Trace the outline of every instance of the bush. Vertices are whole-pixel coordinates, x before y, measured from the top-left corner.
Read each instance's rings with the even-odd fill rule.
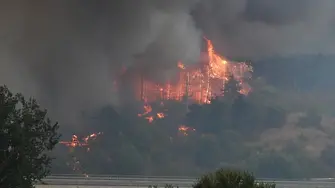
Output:
[[[236,171],[234,170],[228,170],[220,169],[213,173],[210,173],[201,177],[198,181],[193,187],[194,188],[276,188],[275,184],[270,183],[258,182],[255,181],[255,177],[251,174],[247,172]]]

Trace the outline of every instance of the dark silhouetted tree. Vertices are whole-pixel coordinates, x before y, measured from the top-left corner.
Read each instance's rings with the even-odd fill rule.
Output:
[[[40,180],[49,174],[49,170],[52,158],[50,157],[48,152],[53,149],[58,142],[60,135],[57,133],[58,125],[51,123],[50,119],[48,119],[46,110],[42,110],[35,100],[31,98],[27,100],[20,94],[13,95],[6,86],[0,86],[0,138],[1,142],[0,155],[0,183],[1,187],[20,188],[31,188],[35,182]]]

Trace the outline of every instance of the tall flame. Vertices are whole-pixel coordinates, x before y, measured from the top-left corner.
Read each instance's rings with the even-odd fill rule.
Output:
[[[206,39],[208,48],[207,51],[208,51],[209,63],[209,76],[212,78],[222,78],[225,80],[227,80],[229,71],[228,70],[228,62],[214,51],[214,48],[212,43],[210,40]]]

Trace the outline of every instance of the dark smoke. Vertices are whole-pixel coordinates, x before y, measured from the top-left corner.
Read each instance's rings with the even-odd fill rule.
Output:
[[[245,57],[256,57],[276,55],[300,54],[309,53],[313,54],[320,53],[334,53],[335,47],[334,33],[335,1],[329,0],[316,1],[312,0],[210,0],[200,2],[193,13],[199,28],[201,28],[208,37],[212,39],[214,44],[220,52],[226,55],[236,57],[240,56]]]
[[[134,65],[134,54],[144,54],[146,60],[142,66],[149,74],[162,75],[159,70],[168,70],[176,66],[177,60],[182,60],[187,63],[192,63],[198,60],[200,54],[202,35],[206,35],[223,54],[228,56],[257,57],[275,54],[304,53],[329,53],[334,51],[334,9],[335,2],[331,0],[318,1],[308,0],[220,0],[104,0],[37,0],[33,1],[17,0],[1,2],[0,11],[0,36],[1,40],[0,49],[0,78],[1,84],[6,84],[15,91],[20,91],[27,95],[34,95],[58,119],[74,124],[79,120],[78,115],[81,110],[89,109],[107,104],[115,104],[119,99],[116,93],[111,89],[113,80],[123,65],[129,67]]]
[[[175,67],[178,59],[192,62],[196,60],[200,51],[199,47],[201,36],[200,32],[194,29],[193,21],[188,13],[193,1],[173,1],[168,4],[164,1],[102,0],[56,0],[45,0],[27,1],[23,0],[2,2],[0,7],[0,25],[1,49],[0,76],[1,84],[6,84],[14,90],[30,95],[36,96],[57,118],[70,123],[77,123],[79,111],[117,102],[119,97],[111,90],[114,77],[120,70],[122,66],[131,66],[134,62],[133,55],[141,53],[148,54],[151,59],[150,64],[155,65],[159,64],[166,68]]]

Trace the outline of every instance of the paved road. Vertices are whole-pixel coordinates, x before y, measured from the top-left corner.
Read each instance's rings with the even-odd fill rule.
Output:
[[[37,185],[37,188],[101,188],[107,188],[111,187],[116,188],[124,188],[147,187],[150,185],[157,185],[160,187],[164,187],[165,184],[177,185],[181,188],[191,187],[195,179],[191,178],[150,177],[110,177],[106,176],[102,177],[92,177],[86,178],[82,177],[60,176],[55,177],[49,177],[44,181],[49,185]],[[317,180],[311,181],[275,181],[277,188],[335,188],[335,181]]]

